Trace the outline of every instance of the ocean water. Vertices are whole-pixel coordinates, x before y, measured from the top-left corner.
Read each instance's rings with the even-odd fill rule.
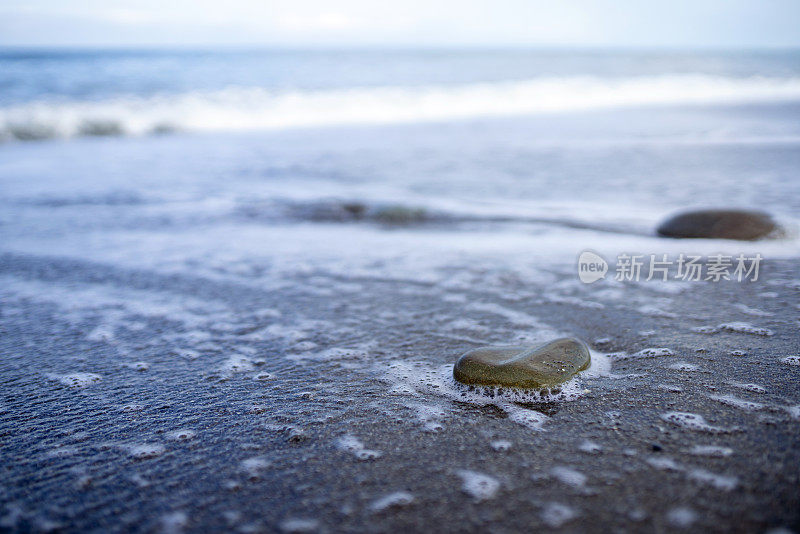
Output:
[[[591,306],[625,293],[613,279],[585,288],[574,275],[576,256],[591,248],[613,263],[618,254],[761,254],[768,260],[800,257],[797,215],[800,211],[800,55],[795,52],[710,53],[474,51],[38,52],[4,52],[0,58],[0,131],[5,132],[0,161],[3,249],[14,253],[68,257],[121,267],[245,281],[264,287],[291,286],[299,273],[440,284],[443,290],[482,282],[485,277],[513,276],[529,284],[550,284],[550,298]],[[707,240],[682,241],[657,238],[653,232],[659,221],[677,210],[708,206],[764,209],[786,229],[784,238],[750,243]],[[641,309],[663,314],[659,302],[641,302]],[[553,287],[555,274],[568,279]]]
[[[0,402],[1,455],[9,461],[1,526],[21,530],[305,530],[317,528],[388,531],[412,517],[432,521],[465,509],[463,523],[477,531],[487,505],[505,511],[497,524],[513,527],[608,524],[624,531],[643,520],[713,527],[733,515],[718,492],[746,491],[753,529],[776,525],[770,501],[791,503],[774,516],[789,525],[795,520],[796,452],[786,445],[797,435],[796,342],[800,207],[800,57],[797,52],[701,52],[455,51],[1,52],[0,59],[0,378],[10,386]],[[562,336],[582,336],[592,347],[592,367],[556,391],[526,392],[464,388],[451,378],[456,357],[480,344],[533,344]],[[623,282],[612,276],[587,286],[578,279],[575,259],[588,248],[612,261],[618,254],[761,254],[768,265],[758,283]],[[754,208],[770,212],[785,229],[783,237],[755,242],[663,239],[653,231],[660,220],[677,210],[708,206]],[[508,508],[512,491],[532,507],[527,515]],[[779,450],[782,460],[754,468],[750,458],[770,458]],[[656,441],[670,446],[669,457],[654,454]],[[679,503],[674,493],[696,497]]]
[[[478,285],[507,299],[521,297],[492,282],[507,277],[542,289],[551,300],[591,307],[615,298],[630,298],[623,285],[609,277],[595,286],[583,286],[574,274],[578,253],[591,248],[612,262],[618,254],[761,254],[768,261],[799,257],[798,218],[800,207],[800,52],[735,52],[405,51],[366,51],[230,51],[224,52],[20,51],[0,53],[0,162],[2,250],[10,253],[69,258],[122,268],[244,282],[260,287],[293,287],[301,274],[337,278],[344,284],[386,279],[435,285],[441,292]],[[708,240],[679,241],[655,237],[657,222],[676,210],[705,206],[754,208],[770,212],[786,230],[782,238],[749,243]],[[663,300],[636,303],[646,313],[665,316],[669,291],[681,292],[685,285],[667,283]],[[513,312],[491,303],[489,309],[523,325],[542,324],[533,314]]]
[[[800,93],[800,59],[797,52],[659,53],[497,50],[479,51],[230,51],[224,52],[0,51],[0,135],[7,138],[64,137],[105,134],[140,135],[176,130],[197,131],[223,131],[277,129],[342,124],[411,123],[454,119],[576,111],[601,108],[672,104],[708,104],[794,101]]]

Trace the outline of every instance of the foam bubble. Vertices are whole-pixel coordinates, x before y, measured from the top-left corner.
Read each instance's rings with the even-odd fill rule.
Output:
[[[126,448],[130,456],[136,459],[149,459],[157,457],[163,454],[166,450],[163,445],[155,443],[147,443],[143,444],[136,444],[127,446]]]
[[[615,359],[620,360],[629,359],[674,356],[675,354],[673,350],[665,347],[660,347],[656,348],[646,348],[630,355],[622,353],[615,356]]]
[[[61,375],[50,374],[48,377],[66,386],[76,388],[83,388],[101,381],[102,377],[100,375],[93,373],[77,372],[79,373],[72,373]]]
[[[766,406],[763,404],[738,398],[732,395],[709,395],[709,398],[730,406],[736,407],[745,411],[754,411],[763,409]]]
[[[380,451],[367,449],[366,449],[363,443],[356,437],[352,435],[345,435],[337,440],[336,444],[339,449],[352,454],[359,460],[371,460],[379,458],[383,455]]]
[[[791,417],[795,419],[800,420],[800,405],[796,405],[792,406],[785,406],[784,409],[788,412]]]
[[[390,508],[395,508],[408,506],[414,502],[414,498],[412,494],[404,491],[399,491],[387,495],[376,500],[369,507],[372,512],[381,512]]]
[[[503,452],[510,450],[512,446],[511,442],[507,440],[494,440],[490,442],[491,448],[496,451]]]
[[[669,365],[670,369],[676,370],[684,372],[692,372],[700,370],[697,365],[693,364],[683,361]]]
[[[578,447],[580,451],[587,453],[593,454],[598,453],[602,451],[602,447],[598,444],[592,441],[586,440],[581,443]]]
[[[114,340],[115,338],[114,326],[107,324],[101,324],[94,329],[87,335],[87,339],[91,341],[100,342],[109,342]]]
[[[463,480],[462,491],[468,494],[477,502],[488,500],[494,498],[500,487],[500,482],[496,479],[488,475],[474,471],[468,470],[459,470],[458,474]]]
[[[271,464],[270,460],[264,457],[259,456],[257,457],[253,457],[243,460],[240,465],[242,470],[247,473],[248,476],[251,480],[256,479],[260,476],[260,472],[268,468]]]
[[[800,366],[800,356],[796,356],[792,355],[794,356],[789,356],[782,359],[780,361],[786,364],[796,366]]]
[[[738,479],[735,477],[721,475],[709,472],[702,469],[693,469],[688,472],[689,479],[698,482],[711,486],[719,490],[730,491],[736,488],[738,484]]]
[[[645,461],[652,467],[659,470],[670,471],[682,471],[682,467],[678,464],[671,458],[666,456],[659,456],[655,457],[650,457]]]
[[[662,419],[675,425],[690,430],[715,433],[724,432],[728,431],[723,428],[711,425],[700,415],[687,412],[677,412],[675,411],[666,413],[661,416]]]
[[[142,372],[149,370],[149,363],[142,361],[133,362],[122,364],[126,367]]]
[[[694,455],[701,456],[716,457],[720,458],[729,456],[733,454],[733,449],[726,447],[710,445],[696,445],[687,452]]]
[[[565,466],[555,466],[550,471],[551,476],[563,483],[575,487],[584,487],[587,479],[587,477],[578,471]]]
[[[373,347],[372,343],[368,343],[350,348],[338,347],[333,347],[317,352],[305,352],[298,354],[290,354],[285,357],[291,361],[309,360],[326,362],[330,361],[351,360],[364,360],[369,357],[370,351]]]
[[[543,426],[549,419],[545,414],[518,406],[514,404],[505,403],[496,405],[507,413],[509,419],[514,422],[535,431],[542,430]]]
[[[666,516],[667,521],[674,526],[681,528],[689,528],[697,519],[697,513],[689,507],[678,507],[670,510]]]
[[[723,323],[716,326],[705,326],[693,328],[692,331],[697,333],[712,334],[724,331],[727,332],[763,336],[771,336],[775,333],[768,328],[758,327],[746,322],[732,322],[728,323]]]
[[[254,366],[251,358],[241,355],[233,355],[223,361],[219,368],[220,371],[228,373],[236,373],[254,371]]]
[[[749,307],[743,304],[739,303],[734,306],[744,313],[748,315],[759,317],[769,317],[774,316],[774,313],[768,312],[761,310]]]
[[[165,434],[166,439],[173,441],[188,441],[194,439],[198,434],[194,431],[189,429],[180,429],[172,431]]]
[[[579,515],[577,511],[570,507],[564,504],[555,502],[551,502],[546,504],[541,512],[540,516],[543,522],[548,526],[552,528],[558,528],[577,517]]]
[[[433,405],[427,405],[419,403],[413,403],[406,405],[416,412],[417,419],[422,425],[426,432],[439,432],[443,427],[442,419],[445,417],[445,412],[443,408]]]

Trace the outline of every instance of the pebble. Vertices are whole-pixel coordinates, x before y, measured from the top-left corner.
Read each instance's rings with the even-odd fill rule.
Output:
[[[745,240],[756,240],[778,232],[779,227],[768,214],[756,211],[732,210],[695,210],[681,213],[673,216],[660,224],[657,229],[657,233],[662,236],[677,238],[699,238]]]
[[[493,346],[482,347],[468,352],[459,358],[453,369],[454,378],[461,383],[526,388],[539,388],[550,387],[563,383],[579,372],[589,367],[591,358],[588,347],[582,342],[573,338],[561,338],[539,347],[515,346],[511,347]]]

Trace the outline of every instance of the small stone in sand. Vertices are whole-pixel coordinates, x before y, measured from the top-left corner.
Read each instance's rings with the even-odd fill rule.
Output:
[[[677,238],[698,238],[748,240],[755,240],[765,237],[778,230],[778,226],[768,214],[756,211],[734,210],[698,210],[680,213],[671,217],[659,225],[656,232],[661,236]]]
[[[473,385],[502,386],[522,388],[542,388],[555,386],[564,382],[580,371],[590,367],[590,351],[583,342],[572,338],[561,338],[539,347],[514,346],[510,347],[487,346],[470,351],[459,358],[454,367],[454,378],[461,383]]]

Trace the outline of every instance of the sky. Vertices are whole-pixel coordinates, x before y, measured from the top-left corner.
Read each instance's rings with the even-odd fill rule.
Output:
[[[456,46],[536,46],[705,48],[751,48],[800,47],[800,0],[396,0],[392,2],[369,0],[1,0],[0,5],[0,46],[94,47],[201,46]]]

